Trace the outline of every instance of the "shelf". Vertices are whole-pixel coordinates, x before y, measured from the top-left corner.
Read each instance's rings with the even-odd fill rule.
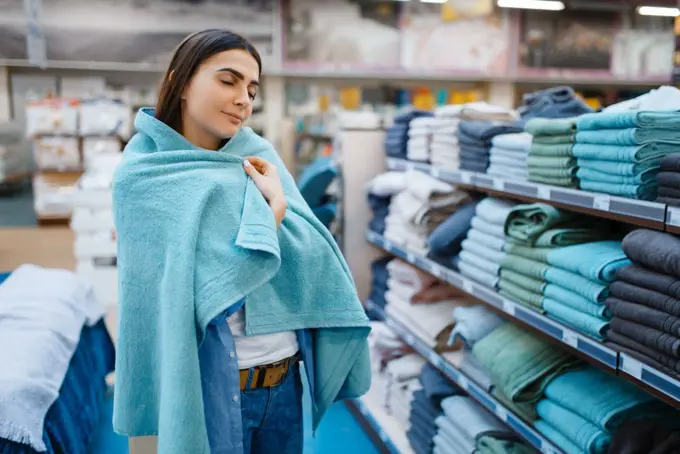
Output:
[[[664,401],[672,400],[673,405],[680,408],[680,381],[670,377],[655,369],[643,363],[626,353],[620,353],[618,366],[620,375],[632,381]]]
[[[666,231],[677,234],[680,234],[680,207],[675,207],[667,206],[666,227]]]
[[[618,354],[599,342],[573,330],[545,316],[501,296],[494,290],[473,281],[450,269],[444,267],[426,258],[408,251],[402,247],[369,230],[367,234],[368,241],[381,248],[452,285],[515,320],[521,322],[535,331],[548,337],[554,341],[562,344],[583,359],[611,370],[616,370],[618,363]]]
[[[540,184],[528,181],[506,180],[481,173],[457,170],[448,170],[425,164],[388,157],[387,166],[389,170],[416,170],[427,173],[438,179],[489,194],[513,198],[529,202],[548,202],[552,205],[572,211],[596,216],[658,230],[664,230],[666,219],[666,205],[654,202],[643,201],[561,187]],[[680,233],[680,209],[676,221]]]
[[[405,428],[396,420],[384,410],[380,404],[380,397],[376,392],[374,387],[369,392],[360,398],[346,400],[345,402],[349,409],[368,433],[374,442],[381,448],[380,451],[392,454],[413,454],[413,451],[407,438]]]
[[[505,407],[483,388],[478,385],[450,363],[410,332],[408,328],[393,320],[385,317],[383,310],[369,300],[365,303],[367,309],[375,311],[395,333],[417,352],[475,400],[500,419],[532,446],[543,453],[558,453],[563,452],[554,445],[533,428]]]

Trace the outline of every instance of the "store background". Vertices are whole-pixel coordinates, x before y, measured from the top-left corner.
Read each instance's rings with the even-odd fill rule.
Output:
[[[639,5],[677,6],[675,1],[570,0],[563,12],[499,8],[494,0],[449,0],[443,3],[415,1],[351,0],[127,0],[118,2],[74,0],[0,0],[0,206],[0,271],[12,271],[24,262],[72,269],[94,282],[107,309],[107,321],[114,335],[116,298],[115,245],[106,185],[115,162],[106,159],[120,152],[132,133],[129,124],[137,108],[154,104],[158,83],[173,48],[190,32],[207,28],[227,28],[247,36],[264,56],[263,87],[250,125],[274,143],[292,173],[299,179],[337,160],[341,163],[327,176],[332,181],[326,193],[314,202],[315,213],[327,224],[347,254],[362,297],[367,299],[371,285],[369,262],[381,254],[365,245],[365,232],[368,210],[362,183],[385,168],[381,137],[361,137],[344,134],[353,129],[379,130],[408,105],[431,111],[441,105],[483,101],[510,109],[522,105],[523,94],[558,85],[570,85],[595,109],[637,96],[661,85],[680,82],[680,24],[671,17],[642,16],[636,12]],[[335,408],[317,437],[315,452],[328,452],[333,444],[339,452],[370,452],[374,447],[357,420],[366,425],[366,417],[355,418],[343,406]],[[126,453],[127,441],[112,434],[109,425],[102,425],[93,453]],[[54,125],[51,119],[53,114],[77,120]]]

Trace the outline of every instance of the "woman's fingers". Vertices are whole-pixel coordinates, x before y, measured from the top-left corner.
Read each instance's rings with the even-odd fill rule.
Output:
[[[258,178],[262,176],[261,172],[248,160],[250,159],[245,159],[243,162],[243,166],[245,170],[245,171],[253,180],[257,181]]]
[[[263,159],[256,156],[250,156],[245,158],[245,160],[250,162],[261,174],[266,174],[270,167],[270,163]]]

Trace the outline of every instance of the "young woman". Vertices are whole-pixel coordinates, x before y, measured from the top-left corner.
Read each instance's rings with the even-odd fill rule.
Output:
[[[211,453],[263,454],[275,452],[283,454],[302,453],[302,387],[298,363],[301,355],[298,330],[280,331],[263,335],[245,336],[244,298],[212,320],[207,334],[200,347],[200,371],[205,418]],[[253,111],[253,102],[258,95],[262,65],[259,53],[245,38],[224,30],[207,30],[188,36],[176,50],[164,78],[155,110],[141,110],[136,121],[153,127],[161,135],[174,138],[179,133],[199,154],[209,150],[220,153],[246,124]],[[119,361],[116,388],[124,398],[114,422],[117,431],[130,435],[156,434],[164,418],[183,415],[167,415],[160,411],[149,411],[148,407],[156,405],[155,389],[132,389],[143,385],[134,383],[139,377],[132,376],[130,361],[127,356]],[[281,180],[283,169],[258,156],[247,156],[243,161],[243,171],[250,177],[264,197],[279,229],[288,206]],[[140,328],[126,330],[127,326],[138,323],[167,329],[151,315],[142,317],[136,301],[125,301],[121,306],[119,343],[124,342],[127,350],[153,349],[145,343],[132,344]],[[220,364],[238,360],[238,383],[241,396],[216,392],[231,373],[219,369]],[[154,234],[153,223],[163,222],[149,214],[149,232],[125,228],[118,236],[119,250],[129,248],[144,235]],[[117,189],[122,201],[115,198],[114,211],[125,212],[125,206],[137,197],[130,195],[132,189],[120,182]],[[149,286],[149,280],[135,274],[122,278],[121,289],[129,291],[131,287]],[[126,154],[143,153],[148,141],[140,139],[126,147]],[[130,267],[130,260],[119,253],[119,266]],[[117,223],[125,224],[130,216],[117,214]],[[183,452],[176,446],[172,447],[165,444],[165,452]],[[239,223],[238,219],[224,218],[223,223]],[[190,430],[178,423],[179,430]],[[173,228],[162,224],[161,230]],[[191,216],[180,211],[178,216]],[[129,401],[139,398],[139,404]],[[144,358],[151,353],[142,351]],[[234,418],[233,411],[241,412]],[[150,320],[138,320],[149,316]]]

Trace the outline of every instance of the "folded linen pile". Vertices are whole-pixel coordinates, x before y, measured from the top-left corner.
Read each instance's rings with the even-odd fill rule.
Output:
[[[385,172],[372,179],[366,186],[367,196],[369,204],[374,216],[369,224],[369,228],[376,233],[383,234],[385,230],[385,220],[389,213],[389,206],[394,195],[405,190],[407,186],[406,179],[406,174],[402,172]]]
[[[430,149],[435,121],[435,118],[427,116],[413,119],[409,124],[407,147],[407,159],[411,161],[429,162],[431,153]]]
[[[533,135],[532,141],[527,160],[529,175],[528,180],[540,183],[568,187],[577,187],[576,172],[576,161],[572,151],[576,127],[574,118],[548,119],[540,118],[532,118],[525,124],[525,131]]]
[[[462,244],[462,250],[459,256],[458,268],[463,275],[494,289],[497,285],[499,280],[500,264],[504,254],[503,250],[505,245],[504,227],[507,217],[516,204],[513,202],[492,197],[488,197],[477,204],[474,217],[471,222],[471,228]]]
[[[604,303],[613,315],[607,338],[611,346],[618,350],[623,351],[675,378],[680,378],[680,239],[667,233],[641,229],[632,232],[625,237],[622,243],[624,252],[634,264],[617,270],[615,282],[610,286],[609,292],[610,296]]]
[[[434,116],[432,112],[422,110],[412,109],[395,116],[393,124],[387,129],[384,145],[387,156],[403,159],[407,159],[407,150],[408,134],[410,122],[414,119],[424,117],[429,117]]]
[[[438,167],[455,170],[459,168],[459,154],[460,150],[457,135],[460,114],[463,107],[462,103],[457,105],[449,105],[438,107],[434,112],[434,117],[432,120],[432,140],[430,146],[430,162],[434,165]]]
[[[680,206],[680,153],[673,153],[667,155],[660,160],[660,172],[656,175],[658,186],[658,193],[657,202],[677,207]]]
[[[493,395],[521,417],[531,423],[536,419],[536,405],[543,395],[545,388],[552,379],[562,372],[584,363],[550,343],[544,341],[522,328],[512,323],[505,322],[475,344],[472,352],[489,373],[494,384]]]
[[[680,417],[680,413],[640,389],[620,378],[589,365],[582,368],[567,371],[552,380],[545,388],[545,398],[541,399],[537,406],[538,421],[535,428],[568,454],[586,453],[599,454],[606,454],[612,441],[612,435],[618,431],[624,421],[634,420],[636,424],[643,420]]]
[[[437,426],[435,421],[442,413],[442,400],[461,392],[438,371],[432,366],[428,364],[423,368],[418,381],[423,388],[413,393],[409,419],[409,428],[407,432],[407,437],[416,454],[428,454],[433,452],[434,439],[437,434]]]
[[[389,214],[385,220],[386,226],[384,233],[385,237],[394,243],[402,245],[422,255],[427,255],[427,239],[434,230],[461,206],[472,201],[471,195],[466,192],[421,172],[408,172],[405,176],[407,183],[406,189],[393,197],[389,209]]]
[[[507,179],[524,180],[528,179],[528,170],[527,163],[528,155],[532,140],[531,134],[522,132],[520,133],[504,134],[498,135],[492,138],[492,146],[490,150],[490,164],[487,170],[487,174]]]
[[[492,446],[502,443],[510,445],[500,452],[524,453],[528,454],[534,451],[521,442],[517,436],[504,424],[471,398],[463,395],[454,395],[443,400],[441,404],[444,411],[436,420],[437,433],[434,439],[434,453],[446,454],[451,453],[459,454],[478,453],[493,453]],[[508,452],[507,448],[513,449]]]
[[[490,150],[493,137],[502,134],[517,133],[523,130],[506,122],[492,121],[470,121],[464,120],[459,123],[457,135],[460,149],[460,169],[478,172],[485,172],[490,162]]]
[[[680,142],[680,112],[628,111],[630,112],[603,112],[583,115],[576,120],[577,130],[573,152],[578,161],[580,188],[590,191],[610,194],[634,199],[653,200],[657,197],[657,175],[660,165],[660,160],[666,155],[673,152]]]

